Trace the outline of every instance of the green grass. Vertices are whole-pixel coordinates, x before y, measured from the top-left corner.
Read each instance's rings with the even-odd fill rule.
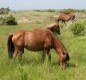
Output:
[[[27,14],[22,12],[20,13],[16,13],[15,16],[20,17],[23,15],[25,16],[28,16],[30,15],[30,19],[31,17],[34,18],[36,20],[37,15],[41,17],[38,17],[43,20],[39,21],[41,22],[39,23],[36,21],[31,22],[27,23],[22,23],[15,26],[0,26],[0,80],[86,80],[86,55],[86,35],[78,37],[73,36],[73,35],[70,30],[70,26],[68,29],[65,29],[65,25],[62,29],[61,27],[61,35],[59,37],[64,44],[68,51],[70,56],[69,66],[64,70],[62,70],[58,63],[58,56],[54,50],[51,50],[52,58],[52,60],[50,64],[47,60],[47,57],[44,63],[41,62],[41,57],[42,57],[41,53],[43,52],[32,52],[25,49],[25,53],[24,54],[21,62],[19,62],[17,58],[14,62],[14,60],[10,60],[8,57],[7,48],[7,41],[8,35],[18,30],[23,29],[31,30],[37,28],[44,28],[45,24],[42,22],[45,20],[41,18],[46,17],[56,15],[56,13],[40,12],[29,12]],[[49,23],[51,23],[54,21],[50,20]],[[36,15],[36,17],[32,17],[35,15]],[[42,14],[43,16],[41,16]]]

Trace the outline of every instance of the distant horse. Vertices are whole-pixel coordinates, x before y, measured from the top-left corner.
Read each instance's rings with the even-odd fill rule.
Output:
[[[51,32],[56,33],[59,35],[60,35],[60,30],[59,23],[54,23],[49,25],[48,24],[47,29],[49,29]]]
[[[8,40],[8,44],[7,42],[8,48],[8,52],[9,58],[12,58],[18,56],[19,59],[21,59],[24,52],[24,48],[25,48],[31,51],[43,51],[42,60],[44,61],[46,55],[47,53],[48,59],[49,60],[51,60],[50,48],[51,50],[52,48],[55,49],[59,56],[59,62],[61,66],[66,66],[67,61],[70,59],[67,51],[61,41],[53,35],[53,33],[47,29],[36,29],[32,31],[24,30],[22,30],[18,31],[11,35],[9,35]]]
[[[72,21],[76,20],[75,19],[75,15],[72,13],[60,13],[62,14],[58,17],[57,22],[61,21],[63,23],[66,25],[66,23],[64,23],[71,20]]]

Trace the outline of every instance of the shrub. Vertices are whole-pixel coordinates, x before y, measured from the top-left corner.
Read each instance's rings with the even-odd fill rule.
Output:
[[[10,16],[6,17],[0,17],[0,25],[17,25],[17,23],[15,19],[11,14]]]
[[[83,24],[79,22],[75,22],[71,27],[72,27],[71,30],[75,36],[79,36],[84,35],[84,25]]]
[[[10,16],[5,18],[5,21],[7,25],[17,25],[17,23],[15,19],[11,14]]]

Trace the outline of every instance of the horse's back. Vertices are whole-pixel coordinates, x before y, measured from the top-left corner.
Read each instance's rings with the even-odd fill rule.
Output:
[[[41,42],[45,40],[45,38],[50,38],[48,37],[52,35],[52,33],[47,29],[44,30],[40,29],[36,29],[30,32],[26,32],[25,37],[29,39],[27,40],[30,40],[34,42]]]

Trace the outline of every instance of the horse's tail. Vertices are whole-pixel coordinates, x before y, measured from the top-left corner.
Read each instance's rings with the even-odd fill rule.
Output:
[[[13,35],[9,35],[7,44],[8,50],[8,55],[10,59],[13,58],[14,49],[14,45],[12,41],[12,39]]]

